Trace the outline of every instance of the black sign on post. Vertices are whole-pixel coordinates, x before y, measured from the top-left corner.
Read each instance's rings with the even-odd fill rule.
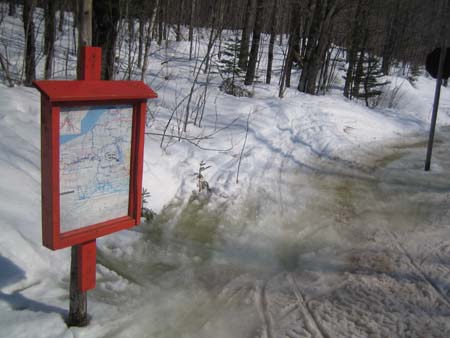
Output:
[[[430,75],[434,78],[438,78],[439,64],[441,52],[441,48],[437,48],[427,55],[426,62],[426,69]],[[447,80],[450,76],[450,48],[446,48],[446,55],[443,68],[442,78]]]

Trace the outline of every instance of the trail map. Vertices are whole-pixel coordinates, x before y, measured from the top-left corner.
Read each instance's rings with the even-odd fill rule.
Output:
[[[120,106],[102,106],[67,108],[61,108],[60,119],[60,213],[61,233],[128,215],[131,146],[132,116],[133,109],[131,105],[124,105]]]

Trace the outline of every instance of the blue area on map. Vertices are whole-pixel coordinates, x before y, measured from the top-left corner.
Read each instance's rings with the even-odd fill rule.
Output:
[[[81,122],[81,132],[78,134],[64,135],[60,135],[60,145],[64,144],[78,137],[85,135],[93,130],[101,116],[109,109],[120,108],[120,106],[104,106],[100,107],[91,108],[84,117]]]
[[[87,161],[93,161],[97,171],[95,175],[88,186],[81,186],[77,185],[75,189],[79,200],[85,200],[94,196],[99,196],[105,194],[129,192],[129,178],[120,176],[111,178],[108,172],[109,168],[124,164],[124,156],[122,146],[124,142],[123,137],[112,137],[103,141],[108,143],[99,145],[99,153],[82,155],[78,158],[71,158],[70,163],[66,163],[69,167],[76,166],[80,163]],[[80,133],[68,135],[60,135],[60,144],[61,146],[77,138],[93,132],[98,125],[102,122],[102,116],[110,110],[115,109],[132,108],[128,105],[123,105],[115,106],[102,106],[82,107],[73,110],[75,114],[80,114],[79,109],[87,109],[86,113],[80,122]],[[71,110],[68,110],[69,117]]]
[[[116,143],[115,146],[116,146],[117,156],[118,157],[117,161],[122,164],[123,162],[123,154],[122,149],[119,145],[119,144]]]

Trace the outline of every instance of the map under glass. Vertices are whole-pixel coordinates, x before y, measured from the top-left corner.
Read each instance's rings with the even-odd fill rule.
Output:
[[[100,106],[68,108],[61,108],[60,117],[60,215],[61,233],[128,215],[131,147],[132,117],[133,109],[132,105],[122,105],[118,106]]]

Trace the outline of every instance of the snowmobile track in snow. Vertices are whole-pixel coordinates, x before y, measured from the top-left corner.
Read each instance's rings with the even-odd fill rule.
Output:
[[[267,338],[274,338],[272,332],[272,328],[271,317],[268,308],[266,293],[266,288],[269,280],[261,283],[257,283],[255,289],[255,306],[260,315],[264,330]]]
[[[434,290],[438,297],[448,308],[450,311],[450,301],[446,295],[442,291],[427,274],[423,272],[421,268],[416,264],[413,258],[406,248],[401,244],[398,235],[392,231],[384,231],[392,238],[393,242],[397,247],[407,258],[411,267],[418,273],[422,280],[426,282]]]
[[[314,314],[311,310],[309,306],[299,288],[296,282],[294,277],[289,273],[288,272],[287,278],[296,297],[297,297],[298,303],[299,306],[304,307],[305,311],[306,319],[313,324],[318,334],[317,336],[323,338],[330,338],[326,332],[325,332],[320,323],[316,318]]]

